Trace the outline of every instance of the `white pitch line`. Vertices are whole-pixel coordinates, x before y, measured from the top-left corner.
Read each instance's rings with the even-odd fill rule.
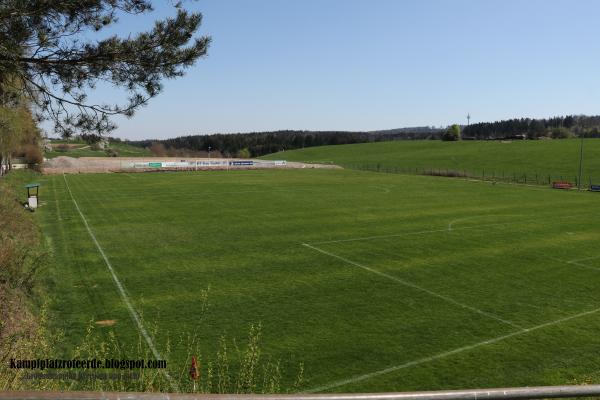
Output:
[[[579,262],[573,261],[568,262],[566,263],[569,264],[575,265],[580,267],[594,270],[599,271],[600,271],[600,268],[594,267],[589,265],[583,264]]]
[[[455,305],[479,314],[496,320],[517,328],[522,329],[522,327],[510,321],[501,318],[495,315],[457,301],[451,298],[420,286],[413,283],[374,269],[337,255],[306,243],[302,244],[305,246],[321,253],[338,259],[357,267],[397,282],[405,286],[421,291]]]
[[[448,224],[448,229],[446,230],[451,231],[456,229],[452,227],[455,223],[467,220],[490,217],[519,217],[523,215],[521,214],[491,214],[485,215],[479,215],[471,216],[460,218],[453,220]],[[512,224],[516,221],[511,221]]]
[[[588,257],[580,259],[576,259],[567,261],[567,263],[576,263],[578,262],[592,260],[600,258],[600,256],[594,256],[592,257]]]
[[[349,242],[356,241],[361,241],[381,239],[396,237],[398,237],[436,233],[449,232],[448,227],[443,229],[439,229],[407,232],[395,234],[381,235],[377,235],[365,237],[351,238],[347,239],[331,240],[317,242],[313,242],[314,245]],[[496,223],[474,225],[450,229],[453,231],[459,230],[476,229],[484,227],[507,225],[512,225],[532,221],[538,221],[539,219],[525,219],[517,221],[511,221]],[[574,218],[573,214],[568,216],[558,217],[553,219],[563,219]]]
[[[378,235],[366,237],[352,238],[348,239],[334,240],[316,242],[312,243],[316,245],[323,244],[336,243],[356,241],[361,241],[381,239],[394,237],[398,237],[424,234],[433,233],[448,232],[448,227],[443,229],[427,230],[401,233],[397,234],[382,235]],[[475,226],[471,226],[458,228],[454,228],[451,230],[477,229],[475,228],[483,227],[512,224],[519,223],[517,222],[502,222],[504,223],[483,224]]]
[[[584,268],[592,270],[600,271],[600,268],[580,263],[581,262],[573,261],[575,260],[569,261],[550,256],[544,256],[544,257],[554,261],[559,262],[565,264],[575,265]]]
[[[483,346],[496,343],[507,339],[558,324],[599,312],[600,308],[588,311],[553,321],[542,324],[529,328],[525,328],[515,332],[469,345],[457,348],[431,356],[423,358],[369,373],[342,380],[337,381],[318,387],[306,391],[306,393],[315,393],[353,383],[389,373],[440,359],[466,351],[474,349]]]
[[[125,291],[124,287],[120,281],[104,251],[93,232],[72,193],[64,172],[63,177],[68,191],[73,202],[89,234],[102,257],[116,285],[121,296],[129,311],[132,318],[136,324],[139,332],[141,333],[157,361],[163,359],[143,325],[138,315]],[[179,392],[179,388],[177,384],[167,371],[163,369],[162,371],[170,382],[173,389],[177,392]]]
[[[364,237],[346,239],[334,240],[315,242],[312,244],[323,244],[336,243],[356,241],[362,241],[379,239],[395,237],[407,236],[412,235],[417,235],[431,233],[447,232],[448,230],[447,228],[445,229],[427,230],[421,231],[401,233],[399,234],[379,235]]]
[[[380,186],[370,186],[373,188],[379,189],[384,193],[390,193],[390,189],[386,187]]]

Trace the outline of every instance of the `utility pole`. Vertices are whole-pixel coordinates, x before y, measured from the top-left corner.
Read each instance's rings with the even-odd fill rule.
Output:
[[[467,118],[466,116],[468,122],[467,126],[470,126],[470,119],[471,117],[469,112],[467,116]]]
[[[584,135],[584,131],[582,130],[581,134],[580,149],[579,170],[578,186],[578,190],[582,190],[582,179],[583,159],[583,155]]]
[[[211,146],[208,146],[208,158],[210,159]]]

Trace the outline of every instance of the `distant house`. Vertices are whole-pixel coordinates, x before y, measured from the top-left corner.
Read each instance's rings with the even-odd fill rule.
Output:
[[[102,150],[105,150],[109,148],[109,142],[107,138],[102,138],[97,144],[98,148]]]
[[[512,135],[500,137],[489,136],[486,140],[494,140],[498,141],[505,140],[525,140],[527,139],[527,135],[523,134],[514,134],[516,135]]]
[[[527,138],[528,137],[524,134],[518,134],[510,137],[510,139],[517,140],[526,140]]]
[[[11,160],[11,168],[14,169],[23,169],[28,168],[28,165],[26,159],[23,157],[13,157]]]

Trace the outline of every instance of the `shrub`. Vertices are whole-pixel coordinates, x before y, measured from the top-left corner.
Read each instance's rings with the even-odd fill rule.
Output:
[[[237,157],[240,158],[249,158],[251,155],[249,150],[247,149],[249,148],[245,148],[240,150],[237,152]]]
[[[102,136],[95,134],[82,134],[79,138],[89,145],[92,145],[97,143],[101,141],[102,137]]]
[[[119,156],[119,152],[117,150],[110,148],[108,149],[106,149],[105,152],[108,157],[117,157]]]
[[[34,144],[27,144],[24,148],[24,157],[27,164],[32,165],[39,164],[43,162],[43,156],[42,152],[38,146]]]
[[[443,141],[455,141],[460,140],[461,137],[460,126],[456,124],[455,124],[451,126],[442,134],[442,137],[441,137]]]
[[[442,169],[430,169],[432,170],[427,170],[423,171],[423,175],[435,176],[452,177],[467,177],[467,174],[465,172],[461,171]]]
[[[568,129],[564,127],[558,127],[552,129],[551,134],[552,138],[556,139],[560,139],[573,137],[573,133]]]
[[[166,154],[166,149],[164,144],[158,142],[154,142],[150,147],[150,150],[154,155],[159,156],[165,156]]]

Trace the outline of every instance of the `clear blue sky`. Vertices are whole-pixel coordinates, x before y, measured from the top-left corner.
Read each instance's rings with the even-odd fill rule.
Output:
[[[201,11],[205,17],[200,34],[212,35],[213,40],[208,57],[200,60],[183,78],[165,82],[164,92],[130,120],[118,119],[119,127],[114,136],[131,139],[172,137],[182,135],[282,129],[338,130],[372,130],[398,127],[466,123],[466,113],[472,114],[472,122],[519,117],[541,117],[570,114],[600,114],[600,1],[485,0],[201,0],[186,3],[187,8]],[[154,17],[174,14],[168,1],[156,1],[156,13],[147,17],[123,17],[117,31],[124,34],[146,29]],[[103,89],[98,95],[108,96]]]

